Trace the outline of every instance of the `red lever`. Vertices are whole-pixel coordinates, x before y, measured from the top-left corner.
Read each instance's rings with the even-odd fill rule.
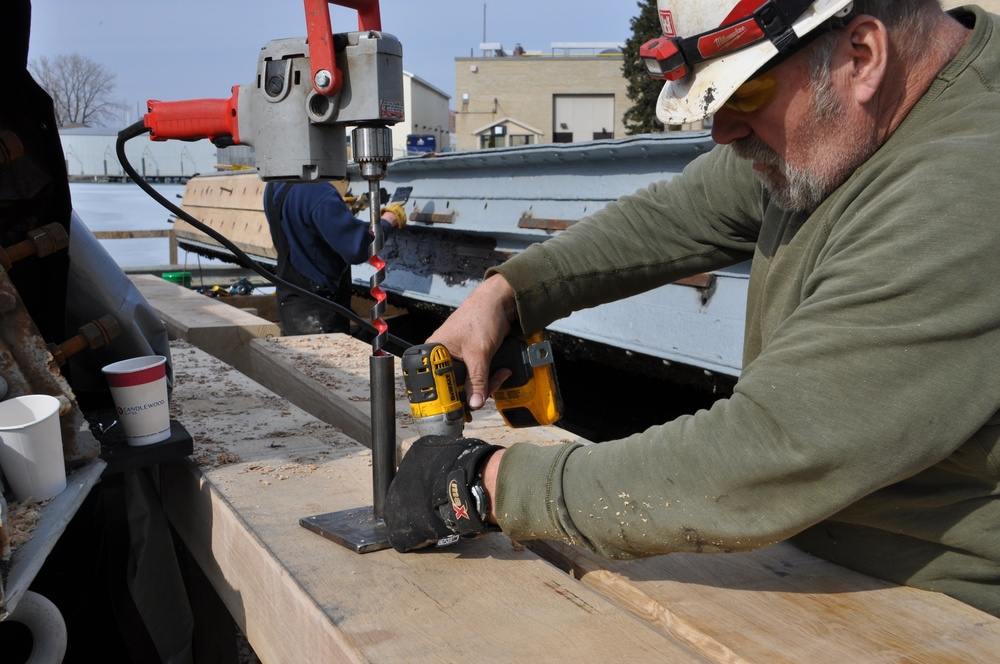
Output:
[[[221,137],[231,137],[234,144],[240,144],[238,125],[238,99],[239,87],[235,86],[232,97],[228,99],[204,99],[174,102],[148,101],[148,112],[144,116],[144,125],[151,130],[150,140],[163,141],[170,139],[193,140],[207,138],[213,141]]]
[[[329,0],[330,4],[334,4],[359,11],[358,24],[358,30],[361,32],[372,30],[377,31],[381,31],[380,9],[378,0]]]
[[[338,94],[343,84],[341,71],[337,68],[328,5],[333,4],[358,11],[358,29],[362,32],[372,30],[381,32],[381,20],[378,0],[304,0],[313,86],[317,93],[327,95]],[[316,76],[320,72],[326,72],[328,76]]]

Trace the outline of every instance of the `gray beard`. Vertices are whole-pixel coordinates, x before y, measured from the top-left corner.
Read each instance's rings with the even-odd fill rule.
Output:
[[[815,176],[805,171],[791,166],[775,152],[754,135],[732,141],[731,147],[738,157],[773,167],[776,172],[770,170],[760,171],[755,169],[754,173],[761,181],[772,200],[781,208],[790,212],[811,212],[817,208],[838,183],[831,183],[825,178]]]
[[[760,179],[771,198],[779,207],[790,212],[811,213],[860,166],[878,150],[879,145],[875,137],[859,127],[852,133],[844,120],[846,111],[835,95],[828,77],[817,76],[812,91],[811,107],[812,116],[808,121],[814,130],[824,127],[843,127],[836,155],[828,155],[839,159],[836,167],[828,169],[829,175],[819,175],[791,166],[760,139],[752,135],[733,141],[731,146],[738,157],[751,160],[774,168],[763,171],[754,170],[755,175]]]

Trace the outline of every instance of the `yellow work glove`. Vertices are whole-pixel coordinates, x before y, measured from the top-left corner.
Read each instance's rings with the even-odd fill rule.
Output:
[[[385,214],[387,211],[393,213],[397,219],[397,228],[402,228],[406,225],[407,217],[402,204],[398,203],[391,203],[381,209],[381,214]]]

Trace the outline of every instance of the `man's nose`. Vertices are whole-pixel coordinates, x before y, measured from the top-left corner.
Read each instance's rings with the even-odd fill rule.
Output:
[[[744,114],[724,106],[713,115],[712,136],[715,142],[721,144],[728,144],[737,139],[746,137],[752,133],[752,129],[747,122]]]

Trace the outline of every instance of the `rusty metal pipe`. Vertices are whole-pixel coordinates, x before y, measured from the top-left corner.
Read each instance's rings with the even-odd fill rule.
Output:
[[[58,223],[52,223],[30,231],[26,235],[26,239],[8,247],[0,249],[0,265],[6,270],[10,270],[14,263],[30,256],[44,257],[67,248],[69,244],[68,234],[63,226]]]
[[[68,358],[84,350],[91,350],[107,346],[113,338],[118,337],[121,333],[121,329],[116,319],[111,315],[105,315],[99,319],[86,324],[79,328],[79,333],[61,344],[49,344],[49,350],[59,366],[64,366]]]

